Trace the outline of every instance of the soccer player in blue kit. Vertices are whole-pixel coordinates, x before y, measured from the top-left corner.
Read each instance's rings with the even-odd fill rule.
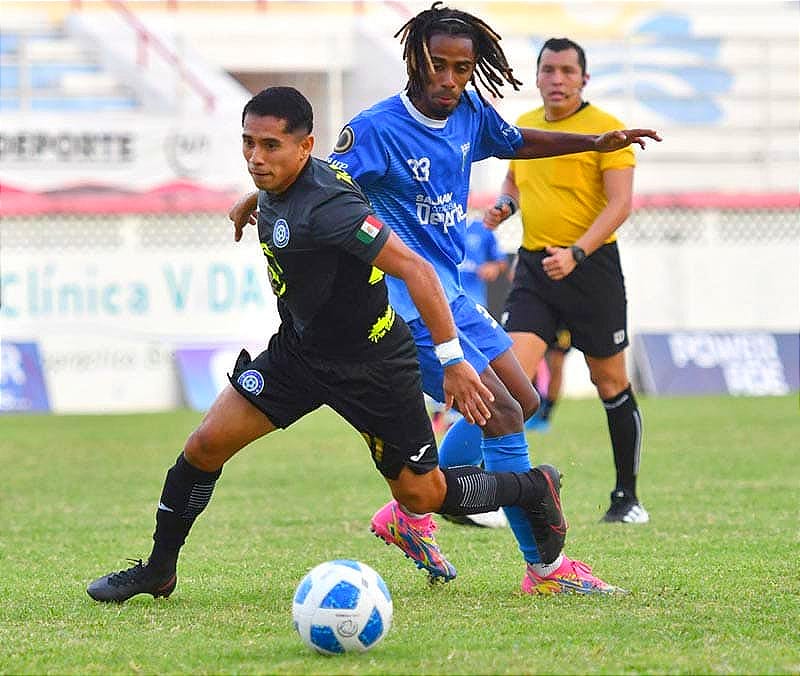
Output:
[[[538,407],[538,396],[511,351],[511,340],[490,314],[463,293],[457,267],[464,255],[464,233],[472,163],[488,157],[527,159],[588,151],[611,152],[648,138],[661,140],[655,131],[646,129],[613,131],[600,135],[554,133],[518,128],[504,121],[480,94],[478,82],[497,96],[504,80],[518,90],[519,85],[498,43],[500,37],[483,21],[467,13],[435,4],[408,21],[399,32],[409,79],[404,92],[379,102],[356,116],[343,128],[329,161],[334,169],[345,171],[362,187],[378,217],[389,225],[407,246],[434,264],[458,328],[458,338],[436,345],[401,280],[387,276],[391,304],[409,325],[416,343],[425,393],[443,402],[442,371],[452,360],[466,358],[494,396],[488,420],[479,428],[463,424],[463,439],[455,438],[448,443],[475,443],[474,430],[480,429],[480,451],[486,471],[526,472],[531,469],[523,423]],[[525,511],[511,506],[505,512],[527,565],[521,587],[528,594],[621,592],[592,574],[590,566],[559,553],[541,554]],[[393,499],[372,516],[372,530],[385,541],[395,545],[433,575],[447,580],[455,576],[455,568],[441,555],[433,537],[434,524],[428,515],[410,513]],[[244,222],[256,207],[252,194],[239,200],[231,211],[232,220]],[[565,521],[552,529],[566,531]],[[449,434],[440,450],[446,453]]]

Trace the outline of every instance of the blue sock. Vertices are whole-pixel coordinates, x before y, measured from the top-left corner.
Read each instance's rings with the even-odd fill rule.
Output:
[[[524,431],[497,437],[483,439],[483,456],[486,470],[492,472],[527,472],[531,467]],[[519,507],[503,507],[504,511],[526,562],[531,563],[540,563],[540,557],[529,521],[524,511]]]
[[[477,425],[468,423],[466,419],[462,417],[450,427],[443,438],[438,450],[439,456],[439,466],[444,467],[451,467],[465,465],[479,465],[482,460],[482,435],[481,428]]]

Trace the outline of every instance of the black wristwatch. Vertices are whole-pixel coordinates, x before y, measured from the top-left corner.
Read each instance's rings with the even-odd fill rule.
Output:
[[[578,245],[572,245],[570,247],[576,266],[580,266],[585,260],[587,256],[586,252]]]

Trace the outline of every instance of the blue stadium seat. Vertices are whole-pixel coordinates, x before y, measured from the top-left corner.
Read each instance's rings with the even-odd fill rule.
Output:
[[[137,102],[130,97],[116,96],[84,96],[80,97],[55,97],[51,98],[35,97],[30,101],[31,110],[39,112],[61,111],[65,112],[88,111],[107,111],[130,110],[137,108]]]
[[[18,52],[20,44],[20,36],[15,33],[0,33],[0,54],[5,55],[12,55]]]

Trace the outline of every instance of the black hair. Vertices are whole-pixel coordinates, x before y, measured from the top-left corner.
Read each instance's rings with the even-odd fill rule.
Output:
[[[411,19],[398,30],[394,37],[399,37],[404,47],[403,55],[409,78],[405,89],[410,98],[421,96],[433,68],[428,46],[429,39],[436,34],[468,37],[472,40],[476,61],[475,69],[470,80],[481,99],[485,101],[475,78],[495,96],[502,98],[499,88],[506,82],[518,90],[522,83],[514,78],[512,70],[499,43],[501,37],[482,20],[468,13],[441,6],[443,2],[437,1],[427,10],[421,12]]]
[[[313,111],[309,102],[302,93],[293,87],[283,86],[276,86],[264,89],[254,96],[245,104],[242,115],[242,125],[247,114],[250,113],[261,117],[271,116],[285,121],[285,133],[292,133],[300,129],[309,135],[313,128]]]
[[[540,65],[542,55],[545,49],[557,52],[563,51],[569,49],[573,49],[577,52],[578,60],[582,74],[586,74],[586,56],[583,48],[575,42],[567,38],[550,38],[543,45],[537,57],[537,73]]]

